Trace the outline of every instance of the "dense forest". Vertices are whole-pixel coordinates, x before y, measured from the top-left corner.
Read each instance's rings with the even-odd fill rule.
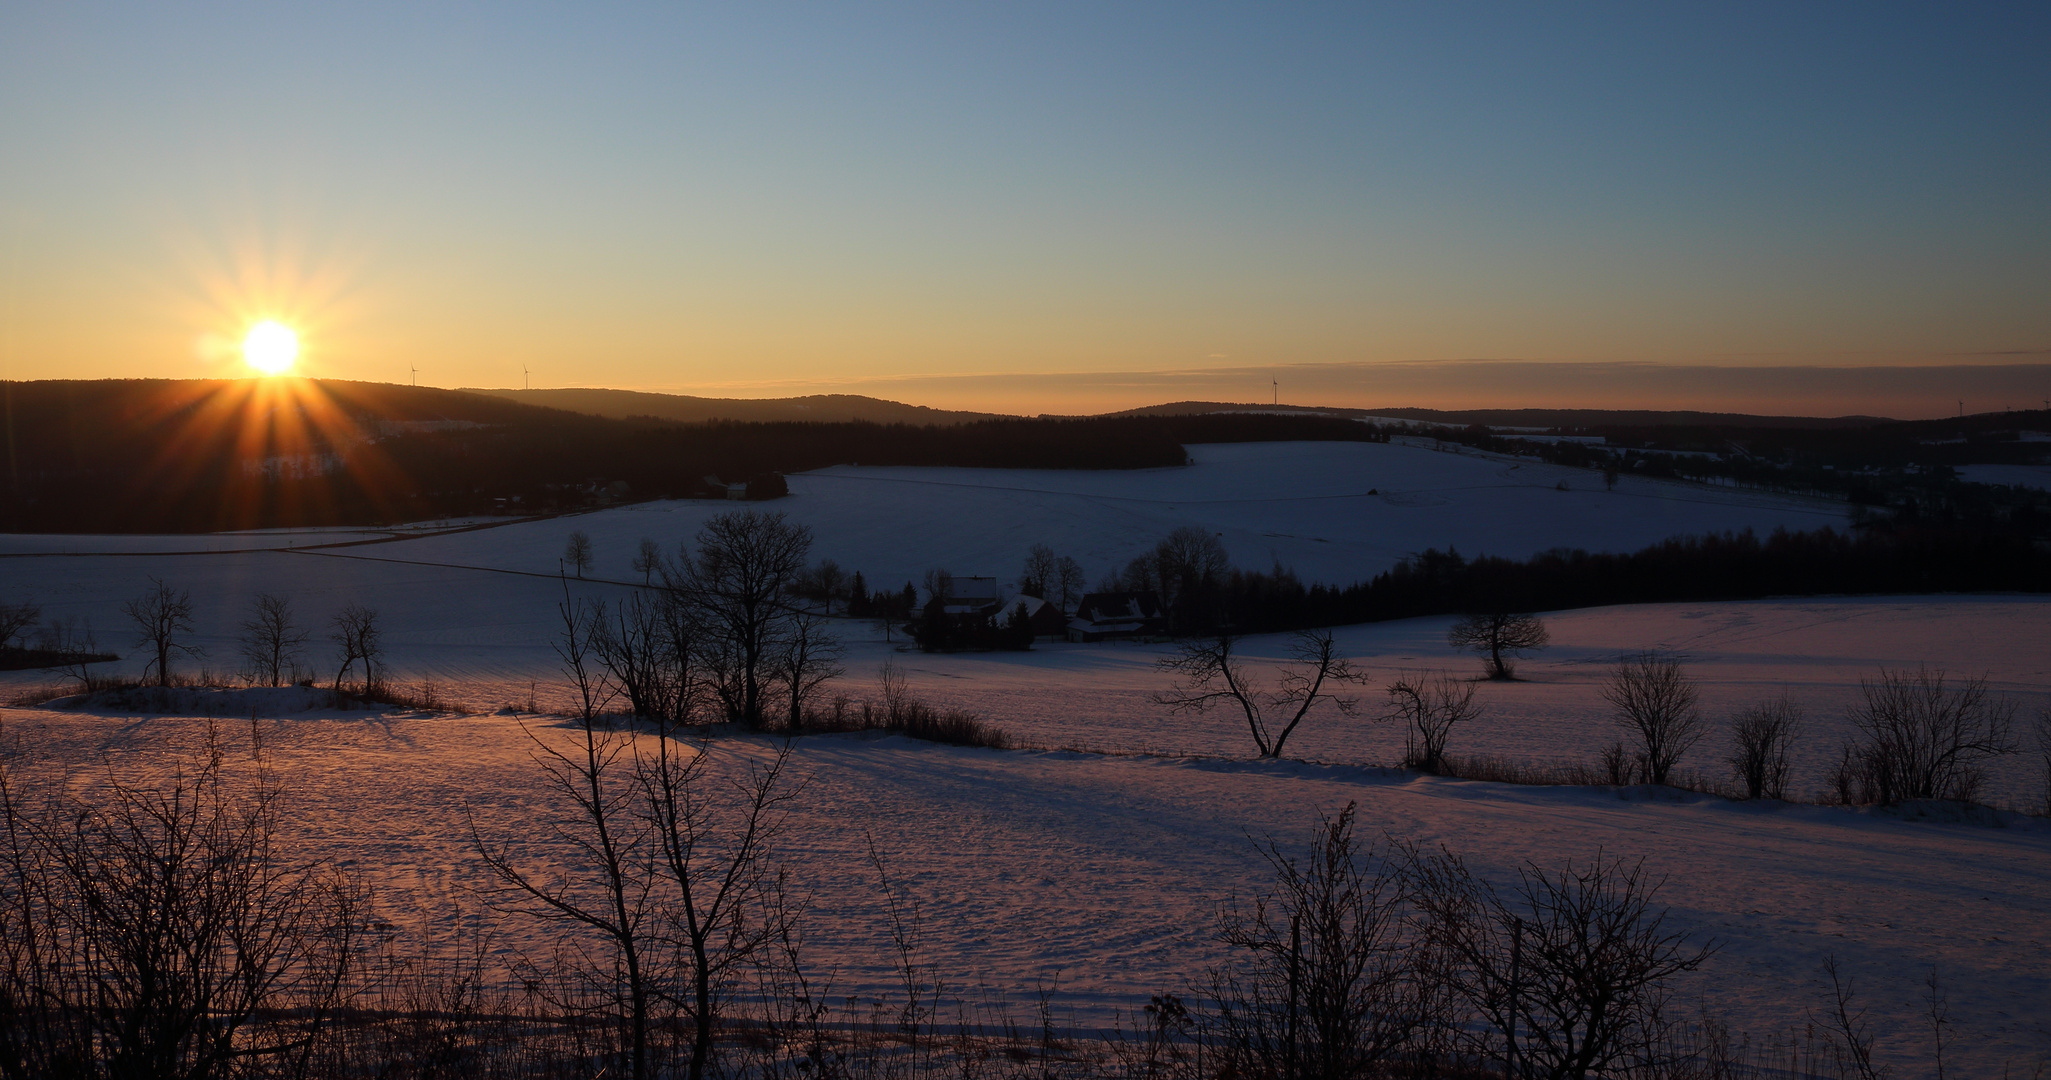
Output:
[[[2051,550],[2018,529],[1995,523],[1886,521],[1851,531],[1776,532],[1765,538],[1747,532],[1676,538],[1630,553],[1547,552],[1522,560],[1463,556],[1456,550],[1423,552],[1370,579],[1347,586],[1304,585],[1286,572],[1233,571],[1177,598],[1178,629],[1188,633],[1223,628],[1243,634],[1446,614],[1529,612],[1634,603],[1756,599],[1774,596],[2000,591],[2051,592]]]
[[[628,500],[713,494],[709,480],[749,482],[751,495],[778,494],[781,474],[843,464],[1121,470],[1185,464],[1184,443],[1289,440],[1373,440],[1387,438],[1370,425],[1332,417],[1253,415],[990,420],[925,426],[860,422],[683,422],[593,417],[462,392],[366,383],[292,379],[199,381],[125,380],[0,383],[7,470],[0,496],[0,530],[22,532],[184,532],[304,526],[381,524],[485,513],[544,513]]]

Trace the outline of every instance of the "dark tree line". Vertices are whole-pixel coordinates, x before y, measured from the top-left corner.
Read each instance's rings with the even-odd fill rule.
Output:
[[[1556,550],[1519,560],[1428,550],[1369,580],[1346,586],[1304,585],[1289,572],[1234,570],[1219,580],[1215,607],[1225,625],[1246,634],[1444,614],[1546,611],[1627,603],[1674,602],[1798,595],[2004,591],[2051,592],[2051,554],[2017,531],[1909,523],[1850,532],[1828,529],[1800,532],[1777,531],[1763,539],[1750,531],[1675,538],[1627,554]]]
[[[0,529],[12,531],[186,531],[389,522],[481,513],[561,510],[622,498],[686,497],[707,493],[706,477],[749,482],[751,497],[774,496],[781,474],[847,463],[1011,468],[1126,469],[1181,465],[1188,459],[1183,443],[1386,438],[1370,425],[1335,418],[1244,415],[999,419],[947,426],[867,423],[695,423],[586,416],[451,391],[314,380],[284,382],[111,380],[0,383],[0,443],[7,455],[0,481]]]

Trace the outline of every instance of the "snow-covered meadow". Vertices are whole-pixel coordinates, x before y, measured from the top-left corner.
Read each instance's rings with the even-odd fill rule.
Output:
[[[1169,682],[1156,666],[1164,645],[1040,645],[1032,653],[937,656],[903,652],[872,623],[846,623],[845,694],[866,696],[885,658],[903,667],[919,697],[980,712],[1031,749],[997,752],[846,735],[803,739],[793,763],[806,785],[782,853],[811,896],[811,947],[843,994],[889,986],[880,894],[862,856],[869,836],[922,904],[926,958],[966,996],[997,992],[1022,1005],[1042,988],[1079,1024],[1095,1024],[1161,990],[1179,990],[1219,953],[1207,935],[1216,903],[1263,880],[1254,837],[1300,838],[1319,814],[1358,801],[1366,831],[1459,850],[1496,881],[1526,861],[1642,856],[1661,875],[1678,921],[1724,944],[1695,987],[1757,1035],[1784,1029],[1821,1004],[1820,963],[1834,953],[1858,979],[1897,1061],[1917,1054],[1914,993],[1933,963],[1947,982],[1959,1028],[1959,1064],[1981,1075],[2051,1055],[2051,828],[2016,818],[2005,827],[1641,791],[1524,787],[1417,778],[1382,769],[1402,748],[1394,725],[1319,714],[1289,745],[1290,763],[1257,763],[1232,717],[1172,718],[1147,698]],[[256,593],[284,593],[314,626],[348,601],[379,609],[395,679],[433,684],[463,711],[371,717],[312,712],[258,720],[288,787],[299,841],[376,881],[389,917],[443,933],[479,912],[467,818],[489,835],[530,838],[547,808],[529,758],[529,733],[558,738],[548,720],[493,711],[561,699],[551,639],[563,542],[573,528],[592,536],[598,565],[572,593],[618,597],[638,584],[627,563],[643,536],[673,548],[729,504],[678,501],[458,532],[321,530],[214,537],[0,536],[0,599],[34,598],[52,616],[89,620],[104,647],[131,652],[119,605],[156,577],[192,592],[210,667],[233,670],[236,629]],[[771,506],[815,530],[814,552],[889,588],[936,568],[1009,578],[1035,541],[1080,560],[1094,581],[1181,524],[1210,528],[1242,566],[1289,565],[1308,581],[1357,581],[1426,546],[1518,557],[1557,546],[1627,551],[1675,534],[1840,524],[1842,505],[1626,477],[1614,492],[1589,472],[1401,443],[1192,447],[1193,467],[1127,474],[844,467],[791,478],[792,496]],[[1712,716],[1784,692],[1810,713],[1798,790],[1818,788],[1861,680],[1881,668],[1926,665],[1986,678],[2027,715],[2051,706],[2051,599],[2033,596],[1945,596],[1651,605],[1548,614],[1553,647],[1523,662],[1520,683],[1483,685],[1484,717],[1454,736],[1454,752],[1537,762],[1585,762],[1614,737],[1598,689],[1618,653],[1657,646],[1684,656]],[[160,772],[198,740],[204,720],[4,710],[6,737],[49,760]],[[1478,665],[1446,647],[1442,617],[1342,629],[1343,650],[1372,676]],[[2042,795],[2019,758],[1997,771],[1996,796],[2018,805]],[[1705,773],[1719,769],[1720,733],[1682,763]],[[736,737],[717,744],[730,766],[767,749]],[[529,944],[516,924],[495,931],[502,952]],[[1251,655],[1280,656],[1280,639],[1250,642]]]

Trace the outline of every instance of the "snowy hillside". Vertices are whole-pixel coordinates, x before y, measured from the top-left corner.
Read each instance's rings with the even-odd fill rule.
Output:
[[[1217,902],[1261,885],[1254,837],[1299,837],[1317,816],[1358,800],[1366,833],[1452,847],[1500,882],[1525,859],[1646,858],[1681,924],[1724,945],[1689,993],[1708,993],[1756,1038],[1787,1030],[1821,1002],[1820,963],[1836,954],[1861,984],[1890,1061],[1916,1060],[1916,981],[1937,964],[1951,990],[1959,1068],[1984,1076],[2051,1056],[2051,831],[2027,821],[2002,829],[1811,806],[1734,804],[1708,797],[1419,779],[1381,769],[1400,756],[1402,732],[1374,720],[1376,685],[1405,671],[1479,669],[1445,644],[1446,618],[1345,627],[1341,647],[1368,675],[1362,719],[1315,714],[1288,749],[1300,762],[1252,763],[1242,726],[1229,715],[1170,718],[1148,696],[1167,687],[1162,645],[1043,645],[1028,653],[922,656],[872,623],[838,621],[848,674],[825,692],[869,697],[881,662],[900,664],[918,697],[979,712],[1029,749],[999,753],[844,735],[803,740],[795,761],[807,785],[782,853],[812,898],[809,942],[837,994],[876,993],[891,985],[878,894],[861,858],[869,836],[923,906],[922,955],[960,996],[1026,1003],[1044,989],[1068,1023],[1098,1025],[1160,991],[1180,991],[1219,954],[1208,933]],[[1240,565],[1285,564],[1313,581],[1357,581],[1426,546],[1518,557],[1557,546],[1628,551],[1676,534],[1840,524],[1842,505],[1628,477],[1608,492],[1594,473],[1414,445],[1299,443],[1194,447],[1195,465],[1133,474],[843,467],[791,478],[792,496],[770,506],[815,530],[814,552],[889,588],[933,568],[1010,578],[1030,543],[1046,543],[1101,577],[1182,524],[1214,530]],[[733,503],[672,502],[468,529],[330,530],[190,537],[0,536],[0,599],[34,598],[53,617],[88,621],[131,673],[141,668],[119,605],[158,578],[192,593],[207,667],[234,670],[238,627],[258,592],[286,594],[316,634],[308,661],[330,679],[326,620],[347,602],[379,609],[392,676],[487,714],[509,703],[564,701],[551,639],[561,596],[621,597],[639,585],[628,561],[644,536],[672,549]],[[1523,661],[1519,683],[1481,685],[1482,717],[1454,733],[1452,751],[1536,763],[1586,762],[1615,736],[1599,689],[1619,653],[1660,646],[1684,659],[1717,729],[1681,766],[1715,775],[1725,749],[1721,723],[1734,708],[1785,693],[1809,712],[1795,789],[1814,793],[1843,736],[1860,681],[1883,667],[1932,666],[1986,678],[2027,717],[2051,706],[2051,600],[2040,596],[1937,596],[1648,605],[1548,614],[1552,648]],[[527,732],[560,737],[546,717],[444,714],[362,715],[282,706],[259,725],[289,787],[294,841],[375,883],[384,916],[434,934],[484,930],[467,819],[544,864],[561,853],[533,839],[550,809],[534,778]],[[55,766],[107,759],[116,770],[162,776],[206,731],[205,719],[8,709],[4,736]],[[2042,797],[2037,778],[2020,758],[1997,766],[1991,796],[2014,806]],[[589,581],[560,581],[557,560],[572,529],[591,534],[598,559]],[[531,928],[501,923],[489,935],[501,956],[537,946]],[[1286,642],[1274,636],[1245,642],[1249,658],[1279,658]],[[744,759],[763,745],[736,738],[721,745]],[[26,671],[5,677],[16,688],[50,679]]]
[[[1857,982],[1888,1062],[1915,1070],[1928,1058],[1918,1017],[1920,980],[1937,965],[1953,1007],[1951,1066],[1964,1076],[2022,1075],[2051,1050],[2051,830],[1920,822],[1836,809],[1580,788],[1531,788],[1420,778],[1355,766],[945,748],[901,739],[825,736],[801,741],[793,765],[804,787],[776,855],[808,897],[806,949],[830,995],[888,996],[895,982],[883,898],[866,858],[870,839],[921,912],[916,956],[962,1000],[1003,999],[1022,1020],[1045,990],[1062,1025],[1093,1028],[1138,1008],[1152,992],[1184,992],[1223,953],[1210,935],[1218,903],[1265,887],[1266,873],[1253,842],[1270,837],[1297,844],[1319,815],[1358,801],[1364,837],[1392,836],[1460,852],[1487,878],[1505,884],[1526,859],[1550,866],[1600,855],[1646,860],[1677,925],[1722,947],[1702,974],[1679,983],[1686,1009],[1702,994],[1757,1041],[1798,1029],[1823,999],[1822,961],[1835,955]],[[290,719],[264,725],[264,739],[288,788],[288,836],[377,885],[380,916],[432,937],[485,933],[498,956],[542,949],[547,932],[528,921],[487,919],[475,891],[485,885],[467,830],[515,842],[530,867],[557,867],[565,849],[544,839],[555,808],[539,783],[524,725],[548,740],[565,736],[545,719],[402,716],[358,719]],[[107,755],[119,774],[162,774],[202,737],[204,721],[7,711],[6,736],[74,763]],[[767,751],[766,743],[735,738],[716,745],[728,771]]]

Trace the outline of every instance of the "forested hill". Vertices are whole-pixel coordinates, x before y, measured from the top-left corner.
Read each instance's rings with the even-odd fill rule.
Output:
[[[1884,418],[1860,416],[1828,417],[1777,416],[1674,410],[1622,410],[1541,408],[1448,410],[1409,407],[1353,408],[1183,401],[1139,408],[1110,415],[1150,416],[1256,412],[1283,415],[1316,415],[1359,419],[1384,418],[1424,425],[1460,428],[1475,425],[1490,427],[1561,431],[1683,427],[1761,430],[1796,429],[1825,431],[1869,428],[1895,423]]]
[[[730,421],[755,422],[821,422],[864,421],[883,424],[950,425],[997,418],[997,414],[943,410],[857,395],[830,394],[771,399],[733,399],[595,388],[531,389],[476,389],[463,392],[614,419],[647,418],[685,422]]]
[[[927,425],[851,422],[701,423],[596,417],[455,391],[323,379],[0,382],[7,467],[0,493],[0,530],[19,532],[188,532],[326,525],[381,524],[474,514],[548,512],[629,500],[709,494],[708,478],[754,482],[755,494],[776,493],[780,474],[842,464],[1088,469],[1163,467],[1185,463],[1184,443],[1291,440],[1370,440],[1380,437],[1371,425],[1336,418],[1235,415],[1058,419],[1003,418]]]

